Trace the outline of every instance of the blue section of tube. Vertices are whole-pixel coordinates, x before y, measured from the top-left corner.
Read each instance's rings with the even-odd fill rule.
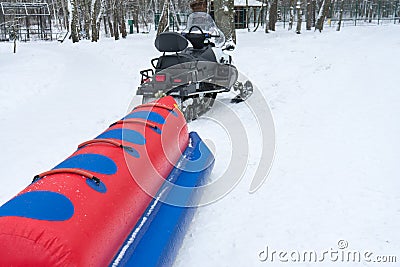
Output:
[[[122,246],[112,262],[109,266],[144,266],[148,267],[157,266],[171,266],[174,261],[180,247],[181,243],[196,209],[184,206],[194,206],[200,197],[196,192],[195,188],[202,184],[209,176],[214,165],[214,157],[212,153],[198,135],[193,131],[190,135],[190,144],[176,165],[179,166],[174,168],[163,185],[158,192],[156,197],[150,204],[147,209]],[[179,206],[174,206],[158,201],[165,198],[167,203],[179,203]],[[170,183],[182,186],[180,187],[173,187]]]

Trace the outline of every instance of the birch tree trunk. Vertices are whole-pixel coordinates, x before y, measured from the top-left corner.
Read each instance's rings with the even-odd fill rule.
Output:
[[[135,7],[134,14],[134,23],[136,28],[136,32],[138,33],[140,32],[139,25],[139,10],[136,8]]]
[[[306,15],[307,13],[306,22],[306,30],[311,30],[312,26],[312,10],[313,10],[312,6],[312,2],[311,0],[307,0]]]
[[[246,27],[248,31],[250,31],[249,24],[250,15],[250,11],[249,7],[248,0],[246,0],[245,9],[245,16],[246,14],[245,21],[245,29]]]
[[[265,33],[269,33],[269,2],[266,0],[264,1],[266,1],[265,12],[263,15],[264,16],[265,24]]]
[[[114,31],[112,21],[113,21],[110,14],[108,14],[107,19],[110,32],[110,35],[113,39],[114,35]]]
[[[71,35],[72,41],[73,43],[78,42],[79,42],[78,25],[78,8],[76,0],[71,0],[71,16],[72,14],[71,24],[70,29],[71,27]]]
[[[311,4],[312,2],[312,27],[315,27],[316,19],[316,15],[315,17],[317,3],[316,0],[312,0]]]
[[[100,9],[100,0],[93,0],[92,5],[92,11],[91,26],[92,32],[91,36],[92,38],[92,42],[97,42],[99,38],[100,19],[101,18]]]
[[[161,32],[169,31],[169,4],[168,0],[165,0],[164,3],[160,19],[158,26],[157,33],[158,36]]]
[[[368,21],[370,24],[372,21],[372,17],[373,11],[372,2],[371,2],[369,7],[368,18],[369,18]]]
[[[296,5],[297,17],[297,22],[296,33],[299,34],[301,33],[302,18],[301,1],[302,0],[298,0]]]
[[[127,37],[127,33],[125,19],[125,11],[123,7],[123,0],[119,0],[121,1],[118,1],[119,5],[118,12],[119,10],[119,17],[118,15],[119,20],[120,30],[122,38],[126,39],[125,38]]]
[[[104,30],[105,32],[105,36],[108,37],[110,36],[108,28],[109,16],[108,8],[108,4],[107,0],[101,0],[101,12],[100,12],[103,20]]]
[[[330,0],[323,0],[322,5],[321,5],[319,13],[315,27],[315,29],[317,29],[321,32],[323,29],[324,22],[329,10],[330,2]]]
[[[262,2],[260,12],[258,13],[257,20],[257,25],[255,29],[252,31],[255,32],[257,31],[259,26],[260,26],[261,21],[261,17],[264,11],[264,2]]]
[[[118,13],[116,8],[114,8],[113,13],[113,22],[114,38],[115,40],[119,40],[119,35],[118,18]]]
[[[84,17],[84,38],[86,39],[90,39],[91,13],[91,1],[87,0],[83,0],[82,2]]]
[[[289,25],[288,30],[291,30],[293,26],[294,20],[294,0],[290,0],[290,14]]]
[[[337,31],[340,31],[341,27],[343,14],[344,0],[341,0],[340,7],[339,15],[339,19],[337,29]]]
[[[277,21],[278,15],[278,0],[274,0],[271,2],[271,6],[269,12],[269,30],[274,31],[275,31],[276,28],[275,27]]]
[[[69,18],[69,12],[67,7],[66,6],[65,0],[61,0],[61,3],[63,15],[63,23],[65,30],[66,28],[68,32],[70,29],[69,21],[68,16]]]

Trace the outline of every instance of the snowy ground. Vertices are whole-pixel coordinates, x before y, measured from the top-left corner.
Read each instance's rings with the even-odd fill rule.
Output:
[[[400,25],[385,25],[368,27],[345,27],[340,33],[329,27],[323,32],[304,32],[300,36],[282,29],[272,34],[239,32],[237,49],[233,54],[236,64],[262,91],[273,113],[276,130],[276,157],[268,179],[255,194],[248,194],[248,188],[256,167],[258,151],[257,133],[245,119],[246,109],[244,103],[234,107],[249,130],[251,155],[246,173],[236,188],[221,200],[198,210],[176,261],[176,266],[301,266],[341,264],[348,266],[396,266],[396,263],[372,263],[377,255],[396,256],[400,262],[400,189],[398,162],[400,158],[400,125],[397,117],[400,112],[400,75],[399,71],[400,49]],[[28,184],[35,174],[48,170],[73,152],[78,144],[93,137],[126,112],[139,80],[138,70],[149,67],[149,61],[158,53],[152,46],[154,35],[130,35],[128,39],[116,42],[103,39],[99,44],[85,43],[80,44],[37,42],[18,44],[18,53],[13,55],[11,43],[0,43],[0,121],[1,125],[0,146],[0,204],[5,202]],[[227,135],[208,120],[203,119],[189,125],[191,129],[212,140],[216,146],[217,160],[214,176],[223,172],[229,159],[229,141],[219,139]],[[370,262],[343,264],[340,257],[335,263],[325,251],[350,251],[371,252]],[[319,260],[325,255],[324,261],[319,263],[293,262],[288,254],[295,251],[316,251]],[[268,246],[269,252],[277,250],[272,261],[271,256],[263,262],[259,260],[259,253]],[[341,250],[337,244],[339,240],[348,241],[348,248]],[[289,252],[281,258],[289,260],[285,263],[279,263],[278,251]],[[219,99],[226,102],[227,95]]]

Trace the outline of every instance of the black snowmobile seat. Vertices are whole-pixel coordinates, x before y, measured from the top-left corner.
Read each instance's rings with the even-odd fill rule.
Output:
[[[217,62],[216,56],[215,55],[211,47],[212,46],[207,46],[201,49],[196,49],[192,47],[190,47],[186,48],[183,52],[185,54],[190,55],[195,58],[196,58],[200,61],[204,61]]]
[[[169,68],[175,65],[186,63],[190,62],[194,60],[192,56],[179,53],[172,55],[164,55],[159,58],[156,67],[156,72]]]
[[[188,44],[188,43],[187,39],[180,34],[175,32],[165,32],[158,35],[155,40],[155,47],[161,52],[180,52],[186,48],[187,48]]]

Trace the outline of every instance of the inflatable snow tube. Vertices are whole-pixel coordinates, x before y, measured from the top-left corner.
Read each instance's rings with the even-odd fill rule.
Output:
[[[213,166],[214,157],[196,133],[189,134],[185,120],[172,97],[165,97],[156,102],[138,106],[129,114],[92,140],[82,143],[72,155],[51,170],[36,176],[31,184],[10,200],[0,207],[0,266],[150,266],[171,265],[179,247],[180,234],[190,220],[193,208],[184,207],[186,203],[195,204],[195,196],[187,193],[180,195],[180,191],[175,189],[174,184],[190,188],[200,185],[209,174]],[[178,198],[182,206],[174,206],[159,201],[162,193],[168,197]],[[196,166],[195,171],[191,170],[188,161],[192,160]]]

